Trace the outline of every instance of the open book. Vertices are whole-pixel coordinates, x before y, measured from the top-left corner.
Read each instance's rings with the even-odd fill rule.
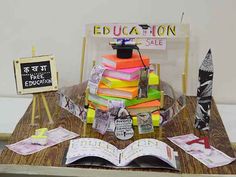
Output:
[[[93,138],[81,138],[75,139],[70,141],[70,145],[66,157],[65,165],[71,164],[86,165],[105,166],[111,167],[113,166],[122,167],[153,168],[162,168],[173,169],[178,170],[178,167],[176,159],[177,153],[169,146],[165,143],[155,139],[141,139],[134,142],[129,145],[125,148],[120,150],[113,145],[102,140]],[[99,163],[95,163],[96,160],[100,161],[100,164]],[[105,163],[104,160],[108,161],[108,163]]]

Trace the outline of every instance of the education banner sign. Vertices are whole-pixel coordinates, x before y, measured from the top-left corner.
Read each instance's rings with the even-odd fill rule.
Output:
[[[187,24],[167,24],[169,23],[161,24],[152,24],[120,23],[102,23],[100,24],[88,24],[86,27],[86,31],[89,36],[97,37],[118,38],[171,38],[188,37],[189,35],[189,25]]]

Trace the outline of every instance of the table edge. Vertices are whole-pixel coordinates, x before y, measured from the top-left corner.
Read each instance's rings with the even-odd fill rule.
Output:
[[[117,169],[103,169],[81,168],[62,167],[44,166],[38,166],[26,165],[4,164],[0,164],[0,177],[2,175],[1,174],[8,175],[9,177],[17,175],[21,175],[42,176],[51,176],[51,177],[55,176],[72,177],[70,176],[79,177],[95,177],[93,176],[102,177],[108,177],[112,176],[114,177],[118,176],[127,177],[142,177],[146,175],[150,177],[163,177],[161,176],[170,177],[223,177],[232,177],[236,175],[234,174],[201,174],[182,174],[178,173],[162,172],[139,171],[125,171]]]

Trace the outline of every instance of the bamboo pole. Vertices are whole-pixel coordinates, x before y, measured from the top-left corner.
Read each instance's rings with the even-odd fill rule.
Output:
[[[41,94],[41,98],[43,102],[45,108],[49,121],[50,124],[53,124],[53,122],[51,114],[49,109],[48,104],[46,100],[45,96],[42,92]]]
[[[85,103],[84,103],[86,120],[84,120],[83,125],[83,135],[81,136],[86,137],[87,123],[87,118],[88,104],[88,99],[89,91],[89,87],[87,87],[85,93]]]
[[[161,91],[160,104],[160,105],[161,110],[164,106],[164,91]]]
[[[36,108],[37,98],[37,94],[33,94],[33,101],[32,106],[31,121],[31,125],[34,126],[35,126],[35,114]],[[32,45],[31,53],[32,57],[35,57],[36,52],[36,48],[33,46]]]
[[[85,56],[86,42],[86,37],[83,37],[82,50],[81,62],[80,73],[80,83],[82,83],[83,79],[84,65]]]
[[[35,124],[35,115],[36,103],[36,99],[37,97],[34,93],[33,98],[32,108],[31,121],[31,125],[34,126]]]
[[[186,81],[186,75],[184,72],[182,75],[182,87],[183,95],[186,95],[187,90]]]
[[[187,88],[188,90],[187,85],[188,78],[189,64],[189,37],[186,37],[185,42],[185,60],[184,64],[185,62],[184,71],[184,75],[185,75],[183,80],[184,82],[183,86],[184,85],[183,89],[184,89],[185,89],[185,93],[184,90],[183,90],[183,94],[184,92],[186,96],[187,92]]]

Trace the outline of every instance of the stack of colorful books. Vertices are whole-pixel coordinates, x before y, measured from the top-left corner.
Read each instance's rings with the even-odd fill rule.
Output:
[[[144,62],[145,66],[150,66],[150,61],[149,57],[142,55],[143,63],[142,62],[138,54],[134,53],[133,54],[132,58],[128,59],[123,59],[117,58],[115,54],[113,55],[104,55],[102,59],[102,64],[106,69],[104,72],[98,88],[97,94],[89,94],[88,100],[90,101],[90,105],[97,107],[104,110],[108,110],[108,104],[109,100],[121,100],[124,102],[125,106],[132,116],[136,116],[137,113],[144,112],[152,112],[160,108],[160,91],[156,89],[150,87],[150,86],[159,84],[159,77],[153,72],[149,72],[148,84],[149,84],[148,94],[148,98],[137,98],[138,94],[138,87],[139,83],[140,71],[143,67]]]

